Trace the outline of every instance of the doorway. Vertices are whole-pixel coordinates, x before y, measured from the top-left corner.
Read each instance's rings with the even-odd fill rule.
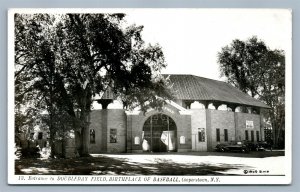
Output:
[[[176,138],[177,138],[176,125],[173,119],[165,114],[159,113],[149,117],[145,122],[143,128],[143,135],[142,139],[143,141],[142,143],[143,151],[160,152],[176,151],[177,147],[175,146],[177,145]]]

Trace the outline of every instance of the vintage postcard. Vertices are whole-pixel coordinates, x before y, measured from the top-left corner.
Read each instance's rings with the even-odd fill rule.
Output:
[[[278,184],[290,184],[292,180],[292,113],[292,54],[292,12],[287,9],[10,9],[8,15],[8,184],[94,184],[99,185],[130,184],[143,185]]]

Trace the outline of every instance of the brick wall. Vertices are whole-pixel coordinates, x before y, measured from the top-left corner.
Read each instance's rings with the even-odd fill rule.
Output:
[[[237,131],[236,136],[237,140],[245,140],[245,130],[248,130],[249,140],[251,140],[251,131],[254,131],[254,141],[256,142],[257,140],[256,135],[256,131],[259,131],[259,134],[261,138],[260,121],[260,115],[255,114],[241,113],[236,113],[237,119]],[[254,127],[254,129],[246,129],[246,121],[253,121]]]
[[[143,124],[146,119],[144,115],[141,113],[140,113],[136,115],[127,115],[127,141],[126,139],[127,147],[127,152],[142,152],[142,138]],[[140,138],[140,142],[139,144],[135,144],[134,141],[135,136]]]
[[[102,141],[102,110],[92,110],[90,114],[90,127],[89,125],[90,130],[93,129],[95,130],[95,143],[90,143],[89,146],[89,152],[92,153],[99,153],[103,152]]]
[[[95,143],[90,143],[89,141],[89,152],[92,153],[115,152],[125,152],[126,150],[126,141],[125,143],[126,137],[126,115],[124,110],[122,109],[108,109],[106,110],[95,110],[91,112],[90,117],[91,124],[90,125],[90,130],[93,129],[95,130]],[[117,131],[117,142],[115,143],[110,143],[110,129],[116,129]]]
[[[126,115],[124,110],[120,109],[97,110],[91,111],[91,120],[90,129],[95,129],[95,144],[89,143],[89,149],[90,153],[117,152],[142,152],[142,135],[144,122],[151,116],[158,113],[162,113],[172,118],[176,124],[177,129],[176,138],[176,148],[178,152],[191,151],[191,150],[198,151],[212,151],[218,143],[224,143],[224,129],[228,129],[228,141],[234,140],[236,141],[245,139],[246,121],[253,121],[254,127],[253,129],[249,130],[249,141],[251,138],[251,130],[253,130],[255,141],[257,141],[256,135],[256,131],[259,131],[260,141],[262,136],[260,128],[260,115],[255,114],[239,113],[207,109],[191,109],[192,115],[180,115],[178,111],[171,107],[160,112],[153,110],[143,114],[142,112]],[[205,128],[206,137],[205,138],[205,142],[198,142],[198,128]],[[117,129],[117,143],[110,143],[110,129]],[[220,129],[220,142],[217,142],[216,137],[216,128]],[[186,138],[184,143],[180,143],[180,138],[182,137]],[[134,141],[136,137],[140,141],[137,145]],[[105,120],[106,117],[107,123]]]
[[[192,136],[192,150],[195,151],[207,151],[207,143],[206,118],[206,114],[205,109],[191,109],[192,113],[191,120]],[[204,128],[205,132],[205,141],[203,142],[199,142],[198,133],[198,129],[200,128]]]
[[[177,151],[190,151],[191,149],[191,116],[189,115],[180,115],[178,111],[175,110],[172,106],[168,106],[168,109],[166,109],[161,112],[160,112],[153,110],[144,114],[142,112],[138,114],[128,114],[127,117],[127,152],[142,152],[142,140],[143,126],[145,121],[151,116],[158,113],[162,113],[172,118],[176,124],[177,130],[176,147]],[[133,140],[137,137],[141,138],[140,139],[140,144],[135,144]],[[181,135],[185,137],[185,142],[184,144],[180,144],[180,139]]]
[[[211,127],[210,132],[211,141],[209,147],[208,145],[208,150],[211,151],[213,150],[215,146],[219,143],[225,143],[225,138],[224,129],[227,129],[228,131],[228,141],[233,140],[235,140],[235,129],[234,112],[225,111],[215,110],[209,110],[208,108],[208,110],[210,114]],[[217,141],[217,133],[216,129],[220,129],[220,142]]]
[[[241,113],[236,113],[227,111],[211,110],[207,109],[206,112],[206,116],[207,124],[206,122],[207,136],[207,150],[211,152],[218,143],[225,143],[225,133],[224,129],[228,129],[228,142],[233,141],[240,141],[245,140],[246,121],[253,121],[254,129],[248,129],[249,140],[251,140],[251,131],[254,131],[254,141],[257,142],[256,131],[260,131],[259,132],[260,141],[262,136],[260,129],[260,115],[255,114]],[[220,142],[217,141],[217,128],[220,129]]]
[[[181,115],[176,119],[178,119],[177,128],[177,134],[178,152],[182,152],[191,151],[192,147],[191,132],[191,115]],[[181,137],[184,136],[185,138],[185,144],[181,144],[180,141],[180,137]]]
[[[107,152],[125,152],[126,150],[126,115],[124,110],[122,109],[109,109],[108,112],[107,131]],[[117,142],[115,143],[111,143],[110,140],[110,130],[112,129],[116,129],[117,131]]]

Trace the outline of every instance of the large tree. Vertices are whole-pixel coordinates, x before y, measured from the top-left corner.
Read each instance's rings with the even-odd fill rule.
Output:
[[[89,132],[88,125],[88,118],[92,105],[94,95],[106,91],[108,85],[123,102],[126,107],[140,106],[143,111],[151,107],[161,107],[163,100],[171,96],[167,89],[165,80],[159,75],[162,68],[166,66],[162,50],[159,45],[146,45],[141,36],[143,26],[126,26],[124,20],[125,14],[69,14],[57,15],[41,14],[25,15],[15,14],[15,65],[16,105],[28,106],[33,103],[36,109],[48,110],[50,134],[53,138],[59,128],[70,127],[75,131],[75,135],[78,145],[78,153],[82,156],[89,154],[87,144]],[[65,126],[61,119],[69,119]],[[62,121],[62,124],[54,123]]]
[[[218,54],[218,59],[221,75],[226,77],[228,82],[235,86],[244,92],[249,94],[253,97],[257,98],[266,103],[271,109],[268,114],[268,118],[270,119],[272,126],[274,144],[277,146],[284,146],[284,140],[285,104],[285,56],[283,50],[272,50],[266,46],[266,44],[262,41],[257,39],[257,37],[251,37],[250,39],[243,41],[236,39],[228,46],[223,47],[221,51]]]

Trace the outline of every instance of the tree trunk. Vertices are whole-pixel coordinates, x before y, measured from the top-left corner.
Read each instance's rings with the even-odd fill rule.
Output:
[[[79,140],[80,138],[80,146],[79,155],[82,157],[89,156],[89,118],[89,110],[86,110],[90,108],[90,102],[87,108],[87,104],[88,102],[87,95],[87,90],[85,90],[84,93],[84,97],[80,98],[82,99],[80,103],[82,104],[80,111],[80,121],[82,122],[80,134]]]
[[[76,148],[79,155],[81,157],[89,156],[89,127],[87,126],[83,126],[80,131],[76,131],[75,134],[75,136]]]
[[[285,120],[284,122],[284,117],[282,117],[279,119],[278,120],[279,124],[278,122],[277,133],[276,137],[277,147],[279,147],[280,148],[284,146],[285,136],[283,133],[283,128],[284,124]]]
[[[269,143],[273,145],[273,147],[277,145],[276,140],[277,125],[274,113],[274,111],[270,111],[270,117],[272,129],[272,143]]]
[[[82,130],[82,151],[81,156],[89,156],[89,126],[87,125],[88,126],[84,126]]]
[[[79,155],[81,155],[82,147],[82,146],[81,131],[75,131],[75,140],[76,150]]]
[[[54,140],[55,134],[54,130],[50,128],[50,134],[49,143],[51,148],[51,152],[50,157],[53,158],[54,158],[55,154],[56,156],[55,149],[55,144]]]
[[[49,128],[50,136],[49,140],[51,149],[50,157],[53,158],[54,158],[56,154],[55,151],[55,141],[54,143],[55,137],[55,132],[53,124],[53,111],[52,102],[50,105],[50,115],[49,113],[50,117],[49,115],[50,121],[50,126]]]

